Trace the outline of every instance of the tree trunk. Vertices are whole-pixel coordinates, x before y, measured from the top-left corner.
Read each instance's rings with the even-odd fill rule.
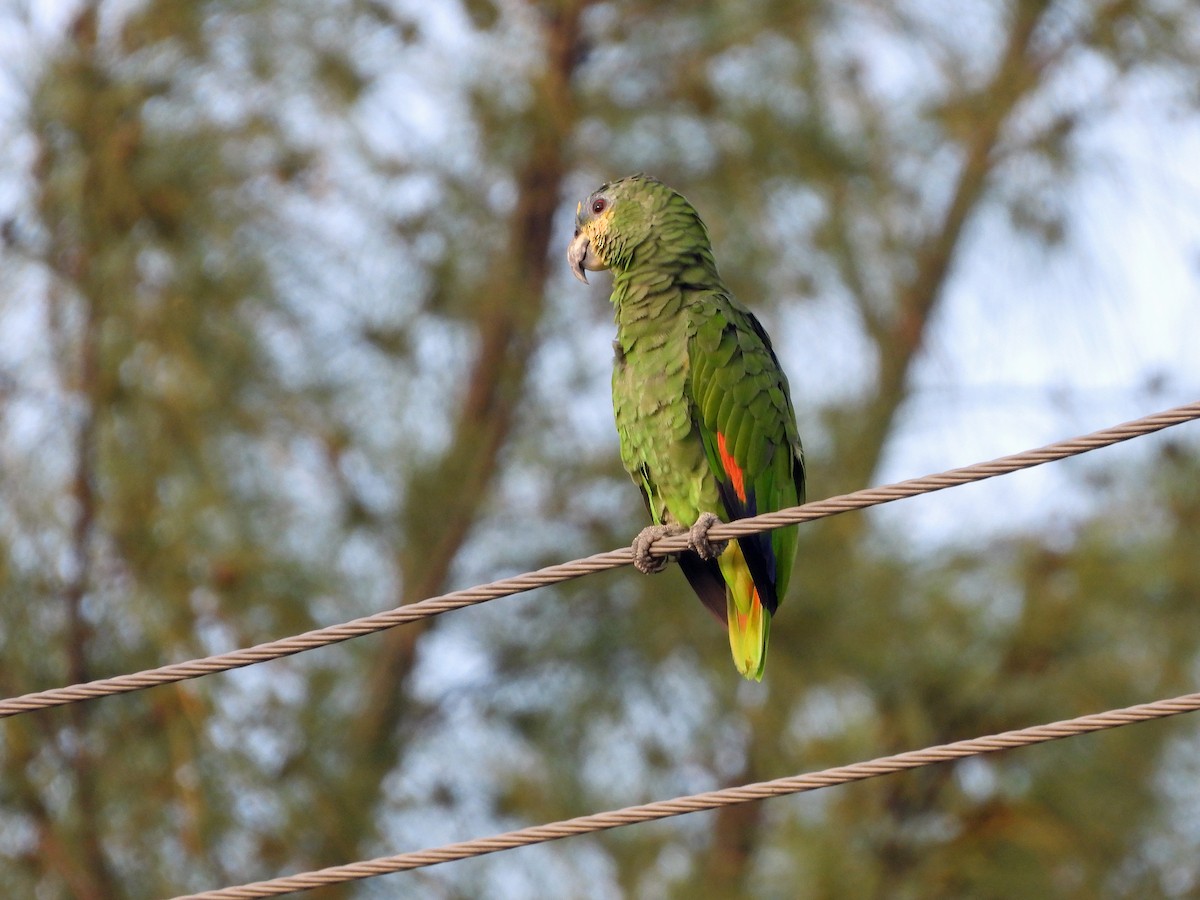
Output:
[[[490,294],[478,305],[479,352],[466,379],[464,399],[445,455],[414,473],[409,483],[406,520],[409,543],[397,551],[404,578],[403,605],[446,591],[450,568],[478,517],[497,473],[499,457],[516,419],[544,305],[552,221],[560,200],[561,184],[566,168],[566,145],[576,116],[571,81],[579,53],[580,17],[588,2],[571,2],[542,18],[548,54],[526,129],[531,136],[528,156],[517,177],[518,197],[504,259],[494,260]],[[364,688],[362,710],[347,748],[346,778],[339,792],[339,815],[317,865],[352,860],[375,834],[375,811],[381,783],[402,757],[402,724],[413,712],[405,691],[422,637],[434,624],[428,620],[385,632]]]

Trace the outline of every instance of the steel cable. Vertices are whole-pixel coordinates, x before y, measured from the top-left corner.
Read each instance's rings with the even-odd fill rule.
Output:
[[[971,756],[1001,751],[1200,710],[1200,692],[1038,726],[946,744],[810,773],[624,808],[418,851],[408,852],[284,877],[180,897],[175,900],[245,900],[278,895],[476,857],[505,850],[686,814],[820,789]]]
[[[180,681],[280,658],[495,599],[629,564],[633,553],[627,547],[427,599],[339,624],[213,656],[0,700],[0,718]],[[820,501],[715,526],[709,534],[715,541],[813,520],[986,479],[1088,452],[1200,418],[1200,400],[1085,435],[1004,457],[885,486],[870,488]],[[657,540],[651,550],[656,555],[666,555],[687,548],[686,535]]]

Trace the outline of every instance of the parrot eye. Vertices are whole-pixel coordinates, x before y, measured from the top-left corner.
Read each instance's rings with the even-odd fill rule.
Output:
[[[596,198],[591,205],[591,210],[593,214],[601,214],[607,206],[607,201],[602,198]]]

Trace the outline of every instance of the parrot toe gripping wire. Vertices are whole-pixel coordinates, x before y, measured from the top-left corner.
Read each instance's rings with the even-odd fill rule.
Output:
[[[688,532],[689,547],[704,560],[716,559],[724,552],[728,545],[728,541],[712,542],[707,535],[713,526],[721,523],[720,518],[711,512],[703,512]]]
[[[632,542],[633,562],[636,569],[644,574],[656,574],[662,572],[669,563],[671,556],[664,556],[656,557],[651,555],[650,548],[654,542],[663,538],[675,536],[685,533],[687,529],[677,525],[655,525],[643,528]]]
[[[728,545],[728,541],[712,542],[707,535],[713,526],[721,523],[720,518],[713,513],[702,513],[690,529],[679,525],[657,525],[644,527],[632,542],[633,564],[643,574],[656,574],[664,570],[672,556],[653,556],[650,549],[653,543],[663,538],[687,534],[689,548],[704,560],[715,559],[721,555]]]

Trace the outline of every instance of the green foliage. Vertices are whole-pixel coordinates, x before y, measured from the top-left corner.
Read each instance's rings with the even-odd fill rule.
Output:
[[[644,524],[637,494],[620,467],[608,398],[610,324],[602,290],[575,286],[561,261],[576,200],[608,178],[645,169],[682,190],[706,218],[724,279],[768,323],[792,380],[816,498],[873,481],[908,415],[936,320],[953,306],[955,273],[1025,242],[1056,259],[1084,224],[1071,187],[1097,170],[1084,137],[1141,85],[1173,85],[1177,116],[1195,118],[1196,12],[1188,2],[974,3],[952,23],[920,4],[717,2],[686,10],[642,2],[462,3],[424,14],[376,2],[87,4],[56,33],[4,13],[33,48],[10,63],[24,119],[2,121],[15,161],[4,170],[0,339],[0,683],[5,697],[249,644],[624,543]],[[152,897],[252,880],[743,781],[758,780],[1146,700],[1195,688],[1200,500],[1194,445],[1144,441],[1073,470],[1088,501],[1076,515],[947,547],[882,518],[851,514],[802,528],[793,588],[773,626],[771,671],[763,685],[743,685],[729,672],[726,641],[674,570],[654,579],[613,572],[233,674],[12,719],[0,724],[0,882],[11,896]],[[1195,891],[1193,724],[1181,719],[711,815],[698,816],[327,892],[467,896],[1147,896]],[[981,519],[1008,499],[1000,483],[976,493]],[[984,245],[972,229],[1007,221],[1006,247]]]

